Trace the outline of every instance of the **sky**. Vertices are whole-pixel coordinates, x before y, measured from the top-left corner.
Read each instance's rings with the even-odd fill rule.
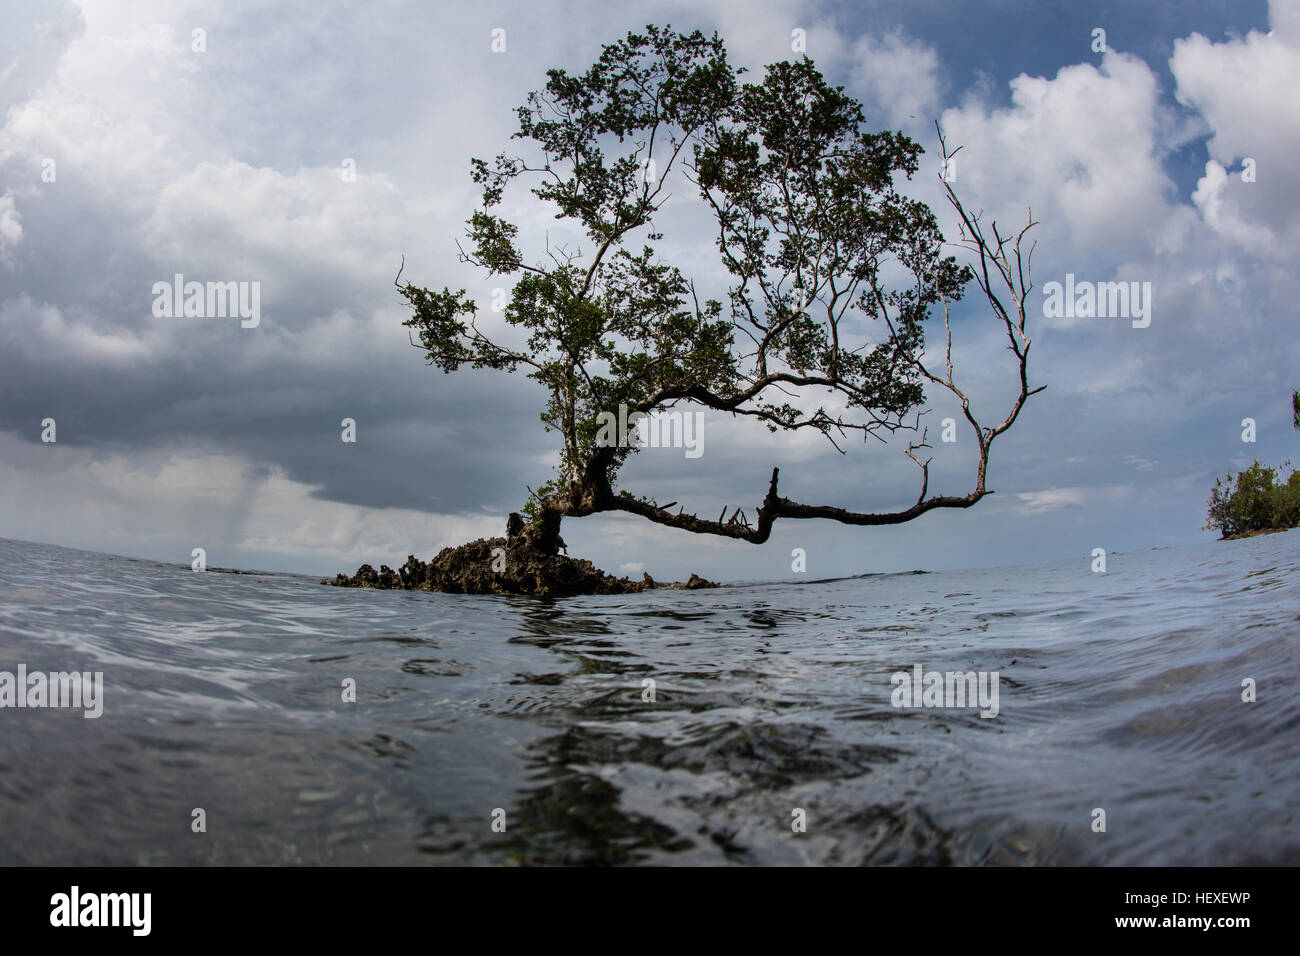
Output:
[[[936,510],[899,527],[856,528],[825,521],[783,520],[761,547],[662,527],[622,514],[566,520],[568,550],[613,573],[726,580],[788,578],[799,547],[810,577],[918,569],[1016,565],[1204,541],[1205,499],[1217,475],[1296,455],[1289,396],[1300,380],[1296,309],[1300,252],[1300,0],[1151,2],[554,2],[450,4],[67,2],[4,0],[0,89],[0,536],[188,564],[200,546],[209,565],[331,575],[504,532],[505,520],[551,472],[558,446],[537,419],[545,398],[536,382],[492,370],[441,373],[410,345],[394,277],[471,292],[489,330],[502,324],[486,305],[499,284],[458,261],[456,244],[478,199],[468,162],[514,147],[515,110],[554,67],[583,71],[607,44],[650,23],[720,34],[733,62],[760,74],[765,64],[807,53],[827,77],[863,102],[869,128],[904,130],[927,150],[906,192],[931,204],[950,240],[957,230],[942,201],[934,123],[959,147],[954,186],[968,207],[1008,227],[1037,219],[1029,330],[1031,384],[1046,385],[992,449],[987,497],[969,510]],[[706,412],[701,455],[647,448],[631,458],[620,486],[710,517],[727,504],[753,512],[776,465],[787,497],[863,511],[906,508],[919,490],[902,442],[848,444],[842,453],[817,436],[781,434]],[[968,294],[953,323],[956,373],[986,424],[1001,420],[1015,391],[1004,340],[993,318]],[[157,315],[155,283],[186,280],[259,283],[259,322]],[[1050,315],[1043,288],[1070,275],[1085,282],[1131,281],[1151,290],[1151,321]],[[706,282],[723,277],[709,238],[689,224],[690,190],[678,189],[661,251]],[[931,492],[964,495],[973,484],[974,441],[959,432],[956,443],[934,442]],[[559,227],[523,190],[503,204],[532,243]],[[935,395],[925,418],[933,431],[955,409]],[[342,419],[354,419],[356,442],[342,441]]]

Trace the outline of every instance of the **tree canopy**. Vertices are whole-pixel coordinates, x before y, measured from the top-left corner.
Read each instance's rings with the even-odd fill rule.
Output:
[[[771,64],[755,83],[730,64],[721,39],[652,26],[606,46],[596,63],[579,75],[553,68],[545,85],[516,110],[523,150],[471,161],[472,179],[482,187],[482,202],[469,219],[461,259],[512,283],[503,319],[527,337],[488,334],[464,289],[434,291],[396,280],[413,313],[405,323],[428,362],[449,373],[465,367],[527,372],[548,394],[540,420],[562,440],[557,475],[533,492],[528,509],[536,523],[558,530],[560,518],[620,510],[684,530],[763,542],[777,518],[826,518],[862,526],[904,522],[935,508],[967,508],[985,496],[989,451],[995,438],[1013,424],[1030,394],[1025,301],[1031,285],[1024,229],[1007,235],[966,211],[949,182],[943,187],[962,224],[958,246],[972,263],[962,265],[946,246],[932,209],[898,190],[917,171],[922,148],[900,132],[867,132],[861,104],[825,79],[809,59]],[[913,433],[905,452],[920,468],[920,493],[913,506],[894,512],[862,513],[780,497],[775,467],[752,522],[742,509],[710,521],[618,488],[619,471],[635,447],[602,440],[599,421],[622,406],[637,414],[690,406],[756,419],[775,432],[811,429],[838,446],[845,437]],[[982,427],[953,376],[950,307],[973,281],[1007,336],[1018,393],[1002,422]],[[955,395],[979,446],[974,488],[963,496],[930,496],[926,435],[918,422],[927,384]],[[688,183],[711,220],[724,290],[703,299],[695,277],[659,255],[668,180]],[[518,225],[500,212],[506,192],[524,187],[584,242],[572,246],[536,236],[537,254],[526,254]],[[942,369],[926,364],[925,324],[941,314],[946,338]],[[864,344],[865,325],[877,332]]]

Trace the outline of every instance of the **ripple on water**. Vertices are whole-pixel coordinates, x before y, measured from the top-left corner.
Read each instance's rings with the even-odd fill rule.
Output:
[[[103,670],[106,715],[97,721],[64,711],[6,711],[0,752],[0,863],[530,863],[1133,864],[1300,862],[1293,801],[1300,788],[1300,532],[1113,556],[1107,576],[1076,560],[1025,568],[880,575],[556,601],[336,590],[294,575],[193,574],[190,568],[0,540],[0,669]],[[901,710],[891,704],[891,674],[923,670],[999,672],[998,716],[959,709]],[[183,838],[192,806],[222,815],[203,847]],[[1124,839],[1099,840],[1089,827],[1096,806],[1123,823]],[[489,827],[496,809],[507,814],[505,834]],[[805,834],[790,829],[798,811],[809,821]],[[1243,701],[1243,681],[1254,681],[1256,702]]]

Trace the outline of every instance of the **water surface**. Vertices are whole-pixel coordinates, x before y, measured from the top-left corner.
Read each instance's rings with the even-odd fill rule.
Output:
[[[1032,567],[886,575],[556,600],[345,590],[293,575],[223,573],[0,539],[0,669],[103,671],[104,715],[95,721],[70,710],[0,709],[0,864],[1226,864],[1300,862],[1300,531],[1235,541],[1109,556],[1106,574],[1092,574],[1089,557]],[[988,720],[973,709],[895,709],[889,677],[919,664],[928,670],[999,672],[999,715]],[[1242,702],[1242,679],[1256,681],[1257,702]],[[191,832],[194,809],[206,811],[206,833]],[[1106,833],[1093,832],[1094,809],[1106,810]],[[345,680],[355,680],[357,702],[343,701]],[[807,818],[806,833],[791,831],[796,809]]]

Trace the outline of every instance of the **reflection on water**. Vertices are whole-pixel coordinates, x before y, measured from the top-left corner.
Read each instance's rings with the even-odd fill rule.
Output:
[[[85,721],[78,711],[0,709],[0,864],[632,864],[1219,864],[1300,862],[1294,800],[1300,786],[1300,531],[1239,541],[1110,556],[1107,575],[1091,574],[1088,559],[1027,568],[896,575],[555,601],[339,590],[293,575],[232,575],[0,540],[0,670],[103,670],[104,717]],[[890,705],[891,675],[919,664],[927,670],[998,671],[1001,707],[991,720],[965,709],[899,710]],[[1242,679],[1256,681],[1258,702],[1242,703]],[[1094,809],[1106,810],[1107,832],[1092,832]],[[196,808],[206,811],[206,833],[190,829]],[[343,701],[347,680],[355,681],[356,703]]]

